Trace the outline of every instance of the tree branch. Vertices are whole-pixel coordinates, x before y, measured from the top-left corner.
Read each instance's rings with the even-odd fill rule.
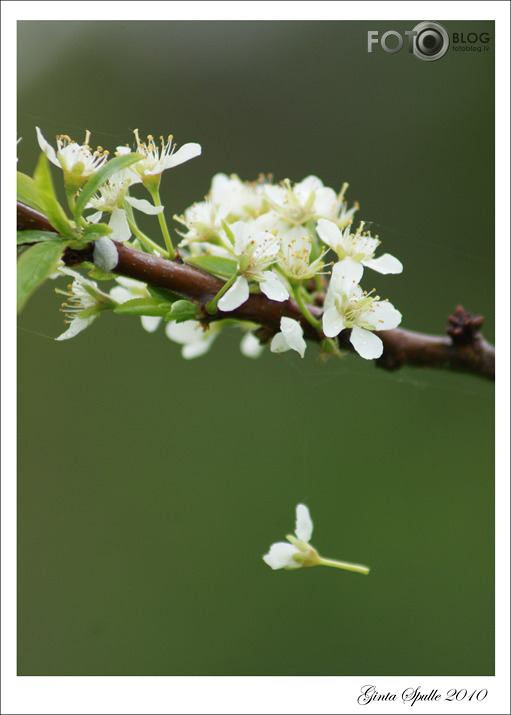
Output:
[[[264,342],[280,331],[280,321],[283,316],[292,318],[301,323],[306,339],[321,342],[325,336],[316,330],[302,315],[295,301],[276,302],[269,299],[261,293],[253,293],[246,302],[234,311],[209,315],[205,309],[206,303],[213,299],[223,285],[222,281],[199,269],[182,262],[179,258],[171,261],[159,256],[149,254],[120,243],[115,243],[119,260],[114,270],[115,274],[139,280],[152,286],[171,290],[199,306],[203,314],[202,320],[206,324],[215,320],[229,318],[253,322],[259,325],[258,337]],[[483,323],[483,317],[474,317],[459,305],[449,319],[446,337],[433,336],[410,331],[401,328],[376,332],[384,344],[384,352],[376,362],[378,366],[391,371],[406,365],[418,367],[434,367],[466,372],[493,380],[495,376],[495,349],[483,337],[480,331]],[[31,229],[53,230],[45,216],[18,202],[18,230]],[[63,258],[65,265],[76,265],[85,261],[93,262],[93,243],[88,248],[78,251],[67,248]],[[349,340],[350,330],[344,330],[339,336],[340,348],[348,350],[353,349]],[[307,306],[315,317],[320,318],[322,311],[318,306]]]

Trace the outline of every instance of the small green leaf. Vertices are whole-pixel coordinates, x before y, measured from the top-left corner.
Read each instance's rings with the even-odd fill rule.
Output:
[[[133,299],[118,305],[114,310],[115,313],[140,316],[165,317],[168,312],[168,305],[159,303],[155,299],[143,297]]]
[[[93,241],[104,236],[108,236],[113,231],[107,224],[101,223],[95,224],[89,224],[83,231],[83,241],[88,242]]]
[[[81,190],[75,206],[75,219],[78,225],[79,219],[82,215],[85,208],[90,199],[108,179],[111,175],[119,171],[144,158],[141,154],[133,153],[119,156],[109,160],[106,163],[99,171],[92,174]]]
[[[55,272],[59,260],[66,246],[66,241],[59,242],[42,242],[30,247],[22,254],[17,263],[17,306],[18,312],[23,308],[28,299],[36,289],[40,286],[49,275]]]
[[[158,288],[148,285],[147,287],[150,294],[161,303],[166,301],[170,306],[177,301],[182,300],[182,296],[168,289],[162,288]]]
[[[60,242],[69,240],[64,237],[54,232],[39,230],[23,230],[21,231],[17,231],[17,245],[29,244],[47,242]]]
[[[89,263],[85,263],[81,265],[83,265],[91,270],[88,270],[88,275],[91,279],[96,280],[113,280],[115,276],[111,273],[106,274],[97,267]]]
[[[184,321],[197,319],[197,306],[190,302],[185,300],[179,300],[173,304],[171,310],[167,312],[165,319],[168,321],[175,321],[179,323]]]
[[[236,273],[237,267],[237,262],[233,259],[211,255],[205,255],[201,256],[186,258],[186,263],[195,266],[213,274],[228,278],[232,277]]]
[[[17,200],[31,207],[32,208],[41,212],[41,207],[37,200],[37,188],[34,179],[27,175],[21,172],[17,172]]]
[[[41,212],[45,215],[52,226],[53,226],[64,236],[72,238],[76,238],[75,234],[65,213],[58,201],[56,197],[49,167],[49,162],[44,152],[39,159],[34,174],[34,181],[37,192],[37,200],[39,204]]]

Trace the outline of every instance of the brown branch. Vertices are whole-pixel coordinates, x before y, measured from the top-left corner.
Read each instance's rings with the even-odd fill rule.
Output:
[[[224,284],[221,280],[179,260],[170,261],[162,257],[145,253],[121,243],[116,243],[119,261],[114,270],[115,274],[136,279],[155,287],[169,289],[202,308],[204,324],[218,319],[229,318],[253,322],[261,326],[258,335],[264,342],[280,330],[280,320],[284,316],[298,320],[302,326],[306,338],[320,343],[325,336],[307,322],[294,301],[275,302],[260,293],[251,294],[248,300],[237,309],[227,313],[219,312],[212,316],[206,312],[205,306],[218,292]],[[379,366],[391,371],[406,365],[418,367],[434,367],[466,372],[493,379],[495,375],[495,348],[485,341],[480,331],[483,323],[483,317],[473,317],[459,305],[449,320],[446,337],[439,337],[414,332],[399,328],[375,333],[383,340],[384,350],[382,356],[375,362]],[[18,229],[52,229],[45,216],[18,203]],[[67,249],[62,258],[67,265],[75,265],[86,261],[93,262],[93,243],[81,251]],[[350,330],[344,330],[339,337],[340,348],[353,350],[349,338]],[[311,313],[319,319],[322,310],[315,306],[309,306]]]

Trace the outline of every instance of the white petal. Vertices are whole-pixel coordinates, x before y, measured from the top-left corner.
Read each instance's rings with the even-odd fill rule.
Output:
[[[42,133],[40,129],[36,126],[37,139],[40,147],[50,161],[61,169],[61,165],[57,158],[56,152],[52,146],[47,142]]]
[[[93,253],[93,262],[99,269],[105,273],[108,273],[114,269],[118,262],[119,258],[117,250],[112,240],[105,236],[103,236],[95,241]]]
[[[380,338],[372,332],[354,325],[351,334],[350,341],[358,354],[365,359],[372,359],[379,358],[383,351],[383,344]]]
[[[249,298],[249,287],[248,280],[242,276],[239,276],[235,282],[220,299],[217,304],[219,309],[225,312],[234,310],[244,303]]]
[[[113,232],[111,236],[112,239],[122,243],[123,242],[128,241],[131,236],[131,230],[130,230],[125,210],[116,207],[113,209],[109,225]]]
[[[141,316],[141,322],[142,326],[147,332],[151,333],[155,331],[158,327],[162,319],[161,317],[155,316]]]
[[[168,164],[168,168],[174,167],[200,155],[202,150],[201,149],[201,145],[197,143],[187,143],[178,150],[171,155],[170,160]]]
[[[347,291],[354,285],[359,284],[363,274],[364,268],[361,262],[356,261],[349,257],[348,257],[335,264],[332,270],[332,279],[338,284],[341,280],[344,286],[343,291]]]
[[[319,219],[317,223],[317,232],[322,241],[335,250],[338,243],[342,242],[342,233],[336,224],[326,219]]]
[[[302,504],[298,504],[296,510],[296,523],[295,534],[301,541],[309,542],[313,531],[313,523],[311,519],[309,511],[306,505]]]
[[[271,352],[276,353],[282,353],[288,351],[290,348],[284,335],[281,331],[273,337],[271,342],[270,347]]]
[[[182,350],[182,354],[183,358],[188,359],[192,359],[201,356],[207,352],[208,352],[216,336],[214,333],[209,338],[205,338],[199,341],[198,341],[184,345]]]
[[[374,325],[376,330],[388,330],[396,328],[400,323],[402,319],[401,313],[388,301],[377,301],[372,304],[370,313],[366,316],[370,323]]]
[[[103,211],[98,211],[93,214],[92,214],[86,218],[87,222],[94,223],[95,223],[99,222],[102,216]]]
[[[123,303],[133,299],[135,297],[130,291],[125,288],[121,286],[115,286],[110,290],[109,294],[112,299],[119,303]]]
[[[97,314],[84,319],[79,317],[73,319],[66,331],[55,339],[58,341],[66,340],[76,336],[79,333],[84,330],[94,321],[97,316]]]
[[[323,315],[323,331],[326,336],[332,338],[338,335],[345,327],[343,318],[337,310],[336,308],[329,308]]]
[[[254,358],[258,358],[264,350],[264,346],[260,342],[251,332],[247,332],[243,338],[240,345],[240,349],[242,353],[245,357]]]
[[[300,324],[296,320],[286,317],[281,317],[281,329],[287,343],[290,348],[298,352],[303,359],[306,348],[306,343],[303,337],[303,330]]]
[[[400,274],[403,270],[403,265],[399,260],[390,254],[385,254],[380,257],[375,259],[371,259],[362,262],[364,265],[382,274]]]
[[[172,321],[167,324],[165,331],[168,338],[180,344],[186,344],[203,340],[204,332],[199,321],[192,320],[177,323]]]
[[[293,554],[300,553],[298,549],[291,544],[283,542],[277,542],[272,545],[269,552],[262,558],[273,570],[284,568],[298,568],[302,565],[298,563],[293,558]]]
[[[140,211],[148,215],[156,215],[164,211],[164,206],[157,207],[152,204],[146,199],[138,199],[134,197],[126,197],[126,201],[135,208]]]
[[[269,298],[276,301],[281,302],[290,297],[287,289],[276,274],[271,271],[267,271],[264,275],[264,279],[259,282],[260,287],[263,293]]]

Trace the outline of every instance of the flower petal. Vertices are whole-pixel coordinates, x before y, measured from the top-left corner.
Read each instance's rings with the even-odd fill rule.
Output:
[[[336,337],[345,327],[343,318],[335,307],[327,309],[323,315],[323,331],[326,337]]]
[[[296,510],[296,526],[295,531],[297,538],[308,543],[313,533],[313,523],[311,519],[309,511],[306,505],[302,504],[298,504]]]
[[[138,210],[148,215],[156,215],[164,211],[164,206],[157,207],[152,204],[146,199],[138,199],[134,197],[126,197],[125,201]]]
[[[400,274],[403,270],[403,265],[399,260],[390,254],[385,254],[380,257],[362,262],[367,267],[377,271],[382,274]]]
[[[291,544],[283,542],[277,542],[272,545],[268,553],[263,556],[263,560],[274,570],[284,568],[299,568],[302,564],[298,564],[293,558],[293,554],[300,553],[296,547]]]
[[[254,358],[258,358],[264,350],[264,347],[253,333],[247,332],[244,336],[242,340],[240,345],[240,349],[242,353],[245,357]]]
[[[73,319],[70,324],[67,330],[54,340],[60,341],[69,339],[76,336],[79,333],[86,329],[96,318],[98,314],[96,314],[86,318],[82,318],[78,317]]]
[[[161,317],[155,316],[141,316],[141,322],[142,326],[147,332],[151,333],[155,331],[158,327],[162,319]]]
[[[282,333],[289,347],[290,348],[298,352],[303,359],[306,348],[306,343],[303,337],[303,330],[300,324],[294,319],[286,317],[281,317],[281,327]]]
[[[316,228],[318,234],[322,241],[335,250],[338,243],[342,242],[342,232],[335,223],[326,219],[319,219]]]
[[[347,257],[335,264],[332,270],[332,278],[335,288],[342,281],[344,287],[342,292],[347,291],[355,284],[359,284],[363,274],[364,268],[361,262],[356,261],[349,257]]]
[[[396,328],[400,323],[402,319],[401,313],[388,301],[375,301],[371,307],[371,311],[368,316],[371,323],[375,325],[375,330],[388,330]]]
[[[234,310],[244,303],[249,298],[249,286],[248,281],[244,276],[239,276],[235,282],[220,299],[217,304],[219,309],[225,312]]]
[[[259,282],[260,287],[262,292],[269,298],[276,301],[281,302],[289,298],[289,293],[287,289],[276,274],[271,271],[266,271],[264,274],[264,279]]]
[[[61,165],[57,158],[56,152],[52,146],[47,142],[38,126],[36,127],[37,139],[40,147],[50,161],[61,169]]]
[[[112,230],[111,238],[114,240],[122,243],[129,240],[131,236],[131,230],[130,230],[125,210],[115,207],[112,212],[111,218],[109,222],[109,226]]]
[[[202,150],[200,144],[196,143],[188,143],[184,145],[170,156],[170,160],[165,168],[169,168],[174,167],[200,155]]]
[[[358,354],[365,359],[372,359],[379,358],[383,352],[383,344],[380,338],[372,332],[358,326],[354,326],[351,332],[350,341]]]

